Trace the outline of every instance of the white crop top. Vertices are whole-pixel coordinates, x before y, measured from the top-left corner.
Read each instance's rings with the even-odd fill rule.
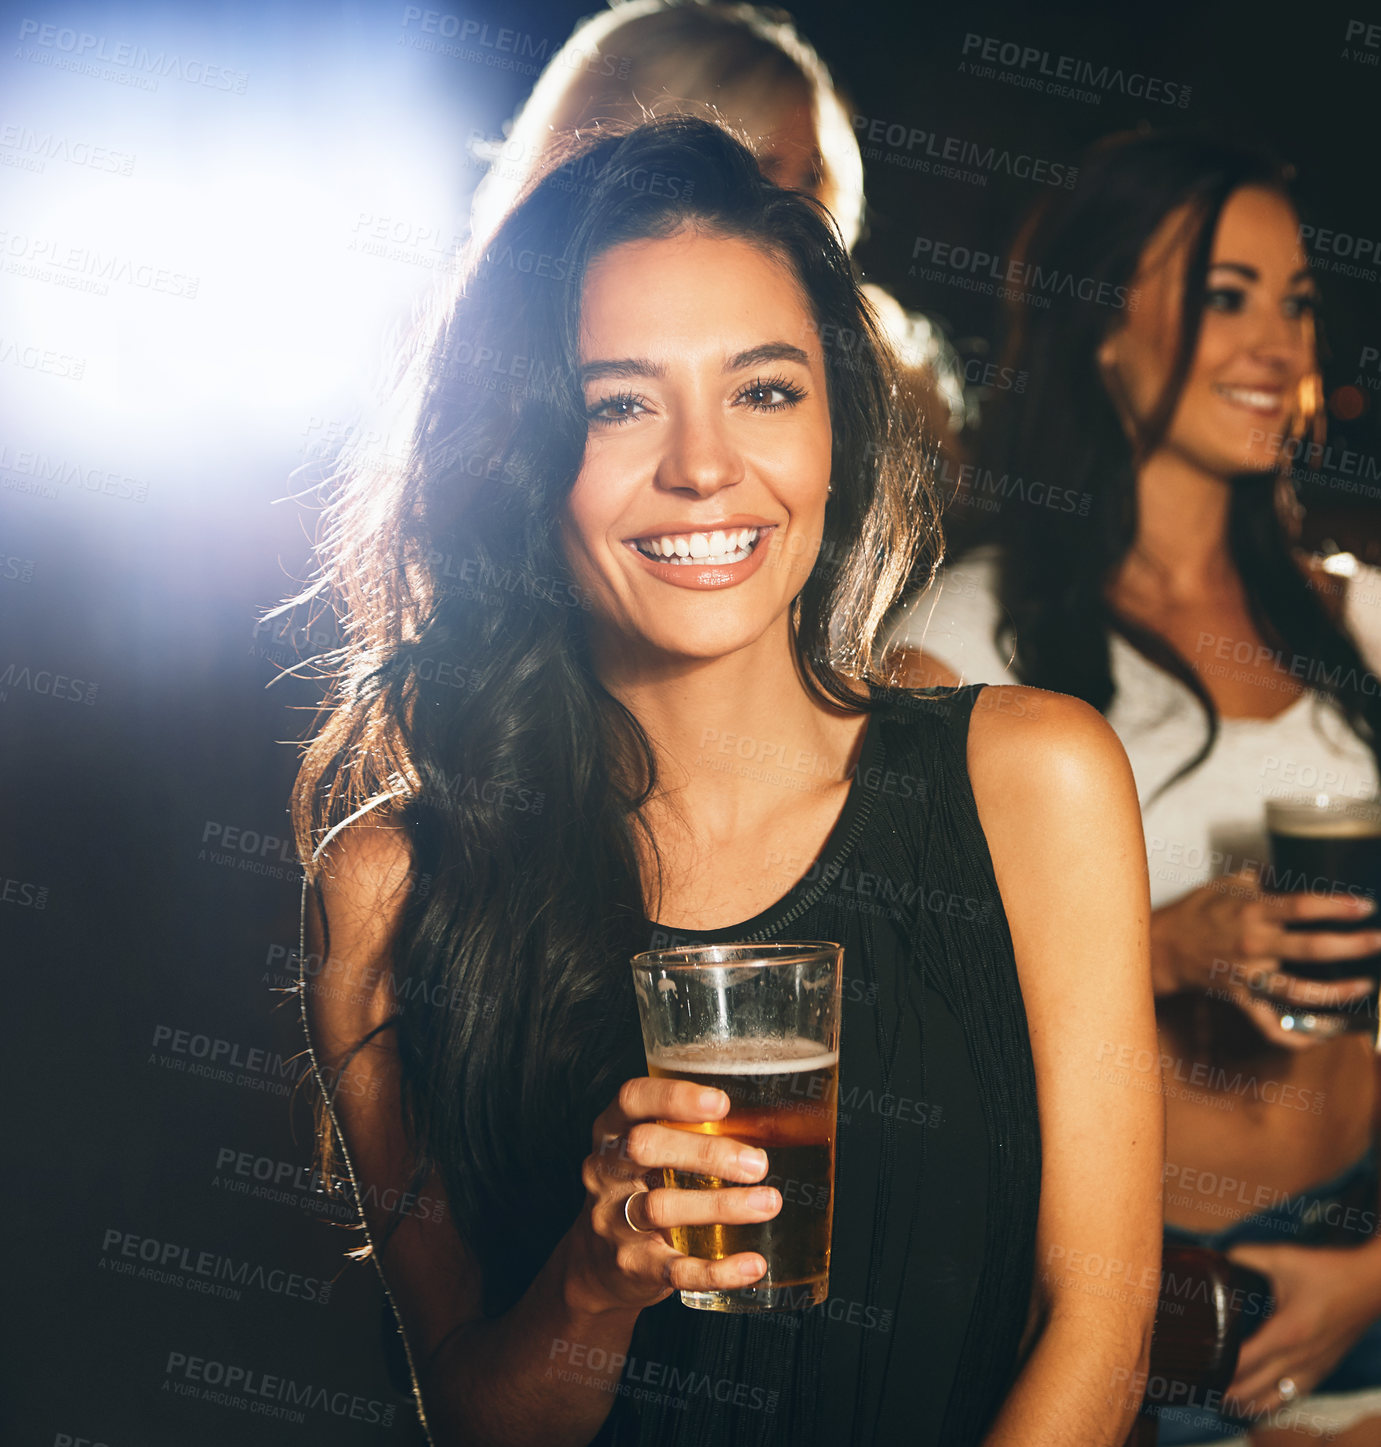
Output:
[[[1213,877],[1266,861],[1265,797],[1316,792],[1365,797],[1377,793],[1378,781],[1373,752],[1355,735],[1336,705],[1309,690],[1273,719],[1222,718],[1214,748],[1199,766],[1148,804],[1159,787],[1200,750],[1207,727],[1202,707],[1182,682],[1150,662],[1118,635],[1111,636],[1114,699],[1106,716],[1128,753],[1142,805],[1153,907],[1161,907]],[[943,570],[935,585],[908,604],[889,641],[916,648],[960,675],[963,682],[1019,683],[992,640],[998,618],[996,553],[982,548]],[[1346,585],[1344,620],[1366,665],[1373,692],[1381,669],[1381,570],[1358,562]]]

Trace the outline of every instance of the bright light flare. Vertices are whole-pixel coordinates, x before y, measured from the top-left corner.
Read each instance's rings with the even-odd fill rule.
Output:
[[[13,164],[0,174],[5,220],[0,231],[0,336],[81,361],[79,380],[62,379],[41,364],[9,370],[19,389],[8,431],[61,433],[67,446],[129,444],[189,460],[225,436],[300,437],[310,424],[338,429],[369,392],[392,343],[432,287],[455,272],[473,169],[466,169],[464,134],[441,73],[433,86],[418,85],[415,58],[339,37],[334,54],[304,33],[293,46],[277,35],[261,57],[227,55],[251,76],[244,95],[217,93],[165,77],[153,93],[13,61],[5,114],[24,126],[23,144],[35,154],[76,137],[130,158],[124,173],[48,159],[40,172]],[[226,41],[189,32],[196,20],[158,21],[159,45],[188,55],[224,53]]]

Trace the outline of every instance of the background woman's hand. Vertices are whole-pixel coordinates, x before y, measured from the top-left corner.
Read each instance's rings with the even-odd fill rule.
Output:
[[[678,1080],[641,1077],[624,1082],[614,1103],[594,1122],[592,1151],[581,1168],[588,1199],[574,1233],[576,1249],[567,1276],[567,1298],[585,1312],[638,1309],[660,1302],[674,1290],[739,1289],[763,1277],[767,1262],[757,1253],[738,1253],[717,1262],[687,1255],[671,1247],[669,1232],[675,1225],[760,1223],[774,1217],[781,1208],[781,1194],[774,1188],[675,1189],[660,1184],[666,1168],[734,1181],[759,1182],[769,1168],[766,1154],[726,1136],[682,1129],[658,1122],[673,1121],[694,1125],[723,1118],[730,1107],[725,1093]]]
[[[1236,1373],[1227,1393],[1240,1413],[1253,1416],[1284,1406],[1277,1384],[1286,1377],[1296,1385],[1291,1401],[1310,1393],[1329,1375],[1381,1311],[1373,1274],[1358,1269],[1358,1249],[1314,1248],[1275,1244],[1234,1246],[1228,1253],[1231,1259],[1270,1276],[1276,1301],[1276,1311],[1242,1347]]]
[[[1301,1049],[1327,1038],[1281,1028],[1281,1013],[1266,997],[1273,997],[1301,1010],[1343,1007],[1376,989],[1371,979],[1357,978],[1309,982],[1283,972],[1291,962],[1337,962],[1381,952],[1381,929],[1367,929],[1348,934],[1286,929],[1291,922],[1362,919],[1375,910],[1370,900],[1307,894],[1270,894],[1262,891],[1254,869],[1218,878],[1152,913],[1153,978],[1157,995],[1190,989],[1231,1001],[1246,1013],[1270,1041]]]

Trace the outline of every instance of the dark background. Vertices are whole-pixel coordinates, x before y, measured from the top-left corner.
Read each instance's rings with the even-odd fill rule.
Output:
[[[415,1431],[381,1364],[376,1275],[342,1258],[352,1240],[308,1186],[311,1134],[288,984],[299,898],[285,806],[312,688],[273,677],[318,642],[260,616],[304,574],[312,512],[284,498],[313,484],[368,402],[380,364],[464,223],[479,169],[466,147],[473,132],[496,136],[531,77],[417,48],[402,4],[303,5],[0,7],[0,375],[5,381],[0,419],[0,721],[6,784],[0,889],[10,1026],[4,1076],[10,1123],[3,1440],[52,1444],[407,1443]],[[1029,7],[807,4],[794,12],[863,117],[1071,163],[1084,143],[1130,125],[1194,124],[1267,142],[1297,162],[1309,217],[1336,238],[1317,252],[1329,342],[1330,456],[1306,490],[1311,530],[1377,560],[1378,425],[1381,271],[1375,131],[1381,92],[1381,30],[1348,39],[1348,7]],[[867,275],[942,322],[965,360],[989,358],[1000,339],[991,298],[907,276],[917,235],[1000,252],[1041,186],[996,174],[982,187],[905,169],[886,145],[866,161],[872,223],[857,256]],[[996,38],[1171,82],[1184,108],[1105,91],[1096,105],[961,72],[966,34]],[[307,1408],[299,1424],[175,1390],[193,1356],[359,1397]],[[438,11],[519,32],[549,55],[589,4],[444,2]],[[104,294],[72,285],[91,273],[69,247],[165,272],[163,283],[112,279]],[[199,1252],[226,1259],[244,1281],[235,1300],[194,1291]],[[156,90],[131,86],[121,44],[162,58]],[[94,37],[97,74],[62,68],[64,32]],[[1339,271],[1341,236],[1372,247],[1357,276]],[[377,227],[402,239],[380,256],[360,246]],[[141,1274],[140,1250],[168,1258],[164,1278]],[[233,78],[229,90],[198,80],[210,65]]]

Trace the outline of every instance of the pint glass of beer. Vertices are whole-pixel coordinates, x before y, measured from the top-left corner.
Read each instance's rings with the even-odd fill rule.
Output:
[[[1381,800],[1317,795],[1266,801],[1271,858],[1270,874],[1261,882],[1272,893],[1310,892],[1340,899],[1363,897],[1381,899]],[[1368,996],[1354,1001],[1339,1002],[1338,1007],[1314,1006],[1294,1011],[1295,1027],[1308,1034],[1334,1035],[1350,1031],[1377,1034],[1377,990]],[[1281,961],[1282,971],[1315,982],[1369,977],[1381,982],[1381,954],[1331,961]],[[1348,919],[1308,921],[1289,928],[1346,933],[1378,927],[1376,915]]]
[[[768,1271],[756,1284],[731,1290],[681,1291],[682,1302],[691,1307],[729,1312],[749,1312],[809,1307],[827,1299],[831,1233],[838,1076],[842,947],[831,942],[706,945],[642,953],[631,961],[650,1076],[683,1079],[726,1092],[731,1106],[725,1118],[702,1124],[661,1122],[682,1130],[727,1136],[766,1152],[769,1171],[759,1185],[773,1185],[783,1197],[779,1214],[765,1222],[672,1228],[672,1246],[686,1254],[716,1260],[749,1250],[763,1255]],[[666,1187],[711,1189],[745,1184],[666,1169],[663,1174]]]

